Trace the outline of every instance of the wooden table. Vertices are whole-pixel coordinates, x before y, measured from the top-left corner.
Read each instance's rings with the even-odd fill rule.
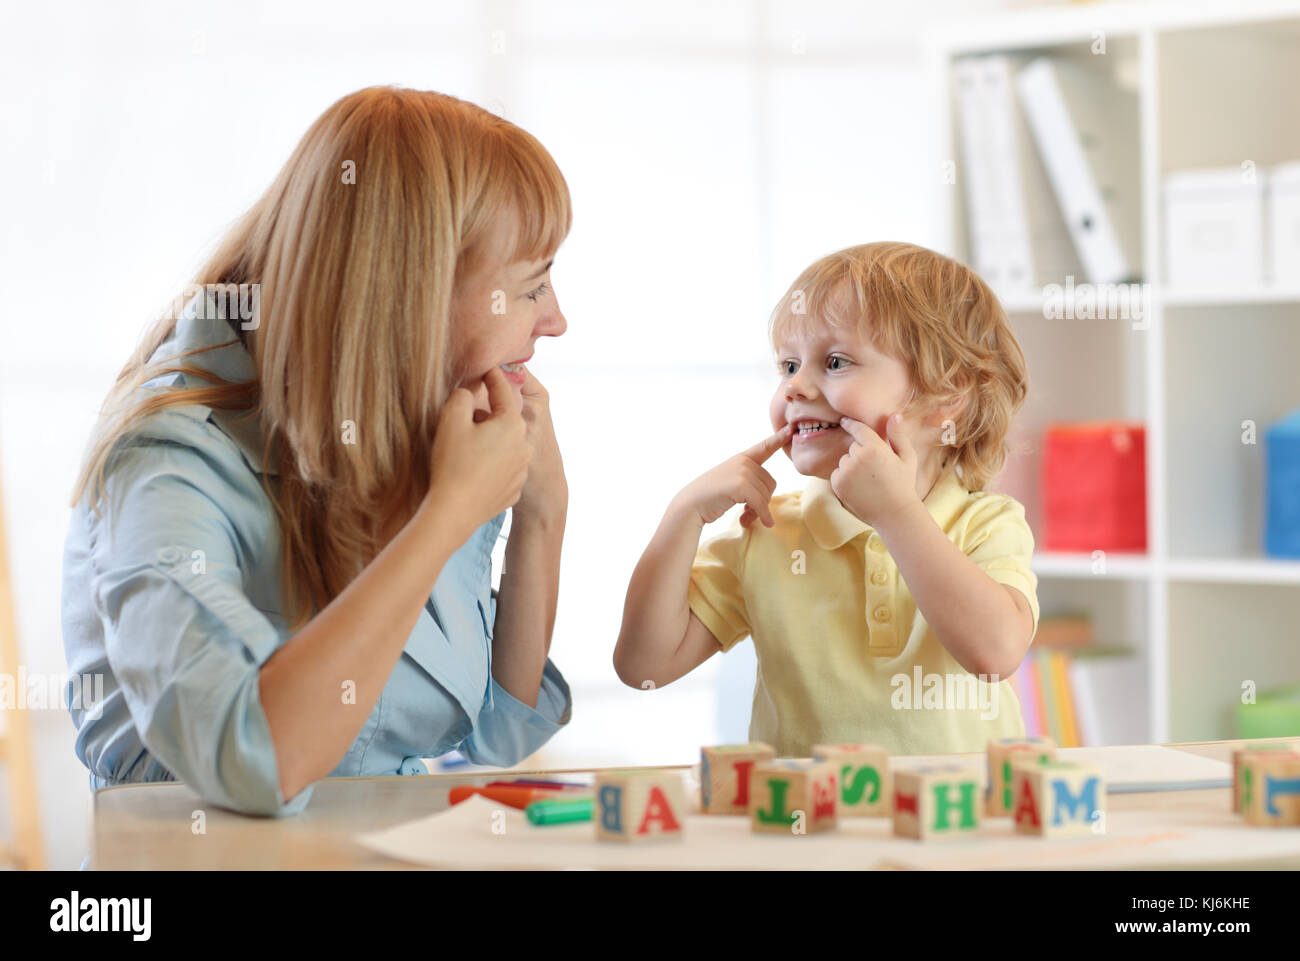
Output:
[[[505,776],[543,777],[548,775],[589,774],[591,769],[556,771],[519,771],[448,775],[327,778],[317,782],[308,808],[296,816],[281,818],[248,817],[208,805],[184,785],[173,781],[101,788],[93,797],[93,843],[91,869],[411,869],[419,866],[381,856],[353,842],[354,835],[425,816],[448,806],[447,791],[456,785],[482,785]],[[1110,810],[1186,810],[1199,808],[1225,810],[1230,807],[1230,788],[1110,794],[1106,800]],[[1300,858],[1287,857],[1238,863],[1143,865],[1141,869],[1300,869]],[[1231,763],[1231,752],[1244,741],[1214,741],[1165,745]],[[206,833],[198,836],[192,829],[194,811],[204,811]]]

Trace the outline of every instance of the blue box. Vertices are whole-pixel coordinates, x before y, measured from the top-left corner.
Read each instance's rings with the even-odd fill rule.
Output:
[[[1266,491],[1265,552],[1268,556],[1283,558],[1300,558],[1300,409],[1272,426],[1266,432],[1265,473]]]

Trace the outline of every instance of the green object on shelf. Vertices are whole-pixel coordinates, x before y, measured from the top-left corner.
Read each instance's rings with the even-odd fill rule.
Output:
[[[1256,704],[1240,704],[1237,708],[1239,736],[1244,739],[1289,737],[1300,736],[1300,683],[1257,693]]]

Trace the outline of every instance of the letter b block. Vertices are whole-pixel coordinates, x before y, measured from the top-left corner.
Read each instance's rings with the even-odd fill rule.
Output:
[[[707,814],[747,814],[749,810],[749,793],[751,773],[755,764],[776,759],[775,749],[765,743],[755,742],[746,744],[703,747],[701,751],[701,810]]]
[[[1095,766],[1056,761],[1040,764],[1013,764],[1013,816],[1016,833],[1037,835],[1047,838],[1086,835],[1104,832],[1106,790],[1102,771]]]
[[[867,744],[849,744],[845,745],[816,745],[812,752],[813,759],[832,762],[838,775],[840,790],[839,816],[890,817],[893,810],[893,793],[888,750],[882,746]]]
[[[630,842],[682,838],[685,812],[685,790],[680,775],[676,772],[653,770],[625,770],[604,772],[597,774],[594,790],[593,816],[597,839]]]
[[[974,835],[980,826],[981,801],[978,771],[967,766],[955,765],[931,765],[893,773],[894,789],[893,827],[895,836],[926,840],[946,839]]]
[[[751,774],[749,810],[753,831],[788,835],[808,834],[837,828],[839,789],[837,773],[832,763],[813,760],[783,759],[756,764]]]

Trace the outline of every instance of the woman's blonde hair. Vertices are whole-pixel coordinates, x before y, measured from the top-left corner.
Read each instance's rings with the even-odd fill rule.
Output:
[[[231,228],[190,285],[259,284],[259,323],[241,337],[253,360],[257,379],[235,384],[183,363],[186,354],[150,363],[154,351],[173,333],[177,314],[171,310],[151,325],[107,397],[75,486],[74,507],[89,488],[96,513],[113,448],[148,416],[171,405],[194,404],[248,412],[260,422],[266,461],[279,469],[278,491],[262,476],[281,525],[282,604],[293,629],[301,626],[339,594],[379,550],[379,525],[397,510],[413,510],[429,484],[432,441],[441,407],[457,383],[450,350],[454,288],[504,239],[509,262],[551,258],[571,228],[568,186],[552,157],[532,135],[476,105],[436,92],[377,85],[342,97],[315,120],[265,194]],[[174,371],[210,384],[136,394],[142,384]],[[345,420],[355,425],[348,443],[338,443]]]
[[[964,397],[967,401],[954,418],[952,452],[946,457],[969,491],[981,490],[1003,468],[1007,453],[1006,439],[1013,415],[1022,406],[1029,387],[1025,360],[997,297],[973,270],[950,258],[920,246],[899,242],[878,242],[843,249],[819,259],[802,272],[776,306],[771,317],[770,334],[775,349],[787,332],[805,330],[813,323],[840,328],[854,326],[880,350],[905,365],[912,389],[903,412],[928,411]]]

